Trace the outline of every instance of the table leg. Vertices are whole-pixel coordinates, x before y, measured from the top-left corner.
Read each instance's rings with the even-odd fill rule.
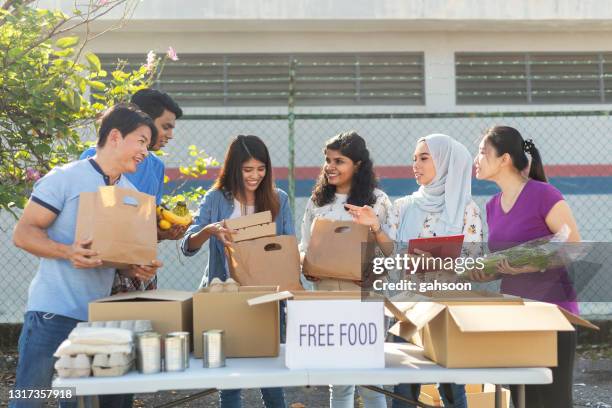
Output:
[[[98,396],[77,396],[77,408],[98,408],[100,407],[99,403],[99,399]]]
[[[503,408],[502,405],[502,386],[497,384],[495,386],[495,408]]]
[[[526,404],[525,397],[525,384],[521,384],[517,386],[518,395],[517,408],[525,408]]]

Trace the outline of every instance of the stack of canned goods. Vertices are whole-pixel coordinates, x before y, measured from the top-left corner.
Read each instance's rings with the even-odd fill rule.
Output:
[[[139,372],[145,374],[152,374],[162,371],[161,334],[154,332],[145,332],[136,334],[137,367]],[[190,337],[189,332],[173,332],[167,334],[164,338],[164,370],[170,372],[183,371],[189,367]]]
[[[162,371],[162,348],[161,335],[158,333],[150,331],[136,334],[137,367],[139,372],[145,374],[150,374],[157,373]],[[190,348],[190,334],[187,332],[170,332],[164,338],[164,371],[171,372],[183,371],[189,368]],[[224,330],[207,330],[202,332],[203,346],[203,366],[206,368],[217,368],[225,366],[224,341]]]

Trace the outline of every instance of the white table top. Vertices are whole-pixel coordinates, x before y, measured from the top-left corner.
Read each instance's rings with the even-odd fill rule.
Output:
[[[76,395],[90,395],[155,392],[169,390],[182,390],[215,388],[220,389],[236,389],[245,388],[311,386],[332,384],[343,385],[391,385],[401,383],[483,383],[506,384],[546,384],[552,382],[552,374],[549,368],[505,368],[451,369],[442,367],[425,358],[420,348],[411,344],[403,343],[385,343],[386,368],[382,369],[360,369],[288,370],[284,364],[284,347],[278,358],[235,358],[226,360],[226,366],[222,368],[208,369],[203,368],[201,359],[191,359],[189,369],[183,372],[166,372],[146,375],[133,371],[121,377],[92,377],[76,379],[66,378],[58,378],[53,381],[53,387],[76,387]]]

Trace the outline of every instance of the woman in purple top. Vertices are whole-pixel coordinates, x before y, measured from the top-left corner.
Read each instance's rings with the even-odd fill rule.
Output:
[[[491,251],[497,251],[559,232],[565,224],[570,229],[569,242],[580,242],[580,236],[570,208],[560,192],[547,182],[539,152],[531,140],[525,140],[516,129],[504,126],[497,126],[488,130],[481,141],[475,162],[477,179],[494,181],[502,190],[487,203],[488,244]],[[573,313],[578,313],[576,294],[565,268],[542,270],[536,266],[513,267],[505,260],[498,265],[498,275],[486,276],[480,271],[470,271],[472,279],[478,281],[501,279],[501,292],[525,298],[557,304]],[[531,385],[526,387],[526,407],[572,407],[572,376],[576,342],[576,332],[558,332],[558,366],[553,369],[553,383],[548,385]],[[516,401],[516,389],[512,388],[512,400]],[[527,154],[532,158],[530,164]]]

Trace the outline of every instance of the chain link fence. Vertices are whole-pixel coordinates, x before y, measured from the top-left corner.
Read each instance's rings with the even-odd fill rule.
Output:
[[[600,266],[586,278],[577,271],[581,309],[584,315],[612,318],[612,282],[610,268],[612,257],[612,123],[607,111],[421,114],[324,113],[315,113],[263,114],[218,115],[187,115],[178,122],[174,140],[168,145],[164,159],[169,175],[173,169],[191,162],[187,146],[196,145],[221,162],[230,139],[238,134],[256,134],[268,144],[278,186],[294,196],[294,217],[298,235],[305,205],[324,158],[322,151],[326,140],[340,132],[355,130],[366,139],[383,189],[393,199],[414,192],[418,186],[410,176],[413,149],[418,138],[431,133],[445,133],[459,140],[475,155],[480,137],[488,127],[503,124],[518,128],[525,138],[532,138],[542,155],[551,182],[561,190],[574,213],[583,239],[602,243],[594,261]],[[11,234],[15,219],[3,211],[0,215],[0,253],[4,261],[0,266],[4,284],[0,290],[0,322],[21,322],[29,284],[37,269],[38,259],[12,246]],[[181,256],[177,242],[161,242],[159,257],[166,263],[159,275],[160,287],[194,291],[198,287],[207,262],[207,248],[191,259]],[[473,195],[482,212],[486,235],[485,203],[498,189],[493,183],[473,181]],[[212,181],[208,178],[190,182],[208,187]],[[176,181],[169,180],[167,193],[177,186]]]

